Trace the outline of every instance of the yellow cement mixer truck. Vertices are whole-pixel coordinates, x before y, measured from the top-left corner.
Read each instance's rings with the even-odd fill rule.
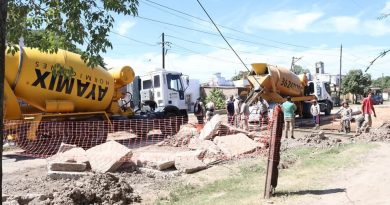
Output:
[[[37,122],[51,121],[98,120],[110,121],[120,119],[150,119],[166,119],[171,117],[180,116],[186,119],[181,123],[187,123],[187,110],[174,106],[181,103],[174,102],[180,98],[165,100],[171,104],[157,103],[161,109],[150,112],[142,112],[136,113],[131,106],[121,106],[120,102],[126,92],[124,88],[136,78],[134,71],[130,66],[114,69],[108,71],[101,67],[89,68],[77,54],[62,50],[52,54],[40,52],[39,50],[24,47],[14,54],[6,53],[5,62],[5,86],[4,91],[5,101],[5,120],[29,120]],[[159,79],[176,79],[175,83],[182,85],[181,73],[163,71]],[[184,90],[183,86],[176,90],[169,89],[166,83],[158,83],[170,91],[166,97],[184,95]],[[29,127],[29,139],[34,140],[40,136],[36,132],[39,125]],[[15,126],[4,126],[9,130]],[[142,93],[141,87],[139,87],[138,93]]]
[[[252,66],[252,71],[247,77],[252,87],[252,91],[248,96],[247,101],[250,104],[260,96],[269,102],[278,103],[282,103],[286,101],[285,97],[290,96],[297,106],[297,114],[306,117],[311,116],[310,111],[311,100],[317,99],[321,109],[326,115],[329,115],[333,107],[333,102],[331,101],[330,94],[329,83],[325,82],[313,81],[309,82],[305,74],[297,75],[285,68],[264,63],[254,63]]]

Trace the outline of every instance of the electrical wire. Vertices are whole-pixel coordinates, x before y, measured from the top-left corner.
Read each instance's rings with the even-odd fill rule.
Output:
[[[157,44],[151,44],[146,42],[140,41],[130,37],[123,35],[113,31],[109,31],[114,34],[130,40],[135,42],[149,46],[157,46]]]
[[[242,34],[249,35],[247,36],[252,36],[268,41],[293,47],[303,48],[308,49],[313,49],[313,47],[309,47],[307,46],[301,45],[285,42],[275,40],[266,38],[255,34],[250,34],[233,28],[218,24],[217,24],[219,27],[236,32]],[[148,2],[155,5],[181,14],[204,22],[210,23],[210,21],[204,19],[187,13],[172,8],[150,0],[141,0],[145,3]],[[182,17],[177,16],[179,15],[175,15],[170,12],[164,11],[166,12],[177,17],[182,18],[187,20],[189,19]],[[322,50],[330,50],[332,49],[322,48]],[[195,22],[193,21],[189,20],[192,22]],[[150,3],[149,6],[151,6]]]
[[[248,71],[250,72],[250,70],[247,66],[243,61],[236,51],[234,49],[226,39],[222,33],[219,29],[217,25],[214,22],[211,17],[200,2],[199,0],[196,0],[199,4],[208,17],[215,27],[219,33],[220,35],[234,53],[239,60],[242,64],[247,70]],[[259,84],[260,86],[260,83]]]

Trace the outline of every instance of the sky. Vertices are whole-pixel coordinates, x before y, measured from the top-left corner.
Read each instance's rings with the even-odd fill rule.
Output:
[[[282,0],[277,1],[255,0],[200,0],[203,6],[241,59],[243,63],[237,57],[220,35],[196,0],[139,0],[138,16],[115,16],[115,24],[109,37],[113,45],[113,49],[102,55],[109,67],[131,66],[137,75],[141,75],[156,68],[162,68],[162,58],[161,37],[164,32],[167,51],[165,58],[165,66],[167,70],[179,71],[193,79],[198,79],[204,82],[211,78],[213,73],[221,72],[223,77],[229,79],[240,71],[246,70],[253,63],[266,63],[290,68],[293,57],[301,58],[296,64],[308,69],[313,73],[316,62],[320,61],[324,62],[326,73],[338,74],[340,67],[340,48],[342,44],[342,74],[346,74],[350,69],[360,69],[365,70],[372,60],[382,52],[390,49],[390,16],[381,20],[377,18],[384,13],[390,13],[390,0]],[[367,72],[374,78],[384,75],[390,76],[390,52],[385,56],[378,59]]]

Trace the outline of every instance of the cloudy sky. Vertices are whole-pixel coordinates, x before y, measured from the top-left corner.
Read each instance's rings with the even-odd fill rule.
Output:
[[[316,1],[306,0],[281,0],[277,1],[255,0],[200,0],[203,5],[242,60],[249,68],[251,63],[265,62],[290,68],[292,57],[303,57],[296,63],[314,72],[315,61],[324,61],[326,72],[338,74],[339,70],[340,45],[343,44],[342,74],[347,73],[351,69],[365,69],[374,58],[384,51],[390,49],[390,17],[381,20],[377,18],[384,13],[390,13],[390,0],[320,0]],[[240,71],[246,69],[220,36],[196,0],[140,0],[138,17],[129,17],[117,16],[115,25],[110,36],[114,49],[103,55],[109,67],[116,67],[126,65],[131,65],[137,74],[142,74],[148,71],[161,66],[161,34],[165,33],[168,51],[166,55],[166,69],[178,71],[205,82],[213,73],[221,72],[224,77],[229,78]],[[385,75],[390,75],[390,53],[384,57],[378,59],[368,71],[375,78]]]

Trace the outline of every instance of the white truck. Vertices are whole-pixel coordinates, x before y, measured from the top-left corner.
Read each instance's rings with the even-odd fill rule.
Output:
[[[140,112],[146,114],[161,113],[165,116],[187,116],[187,108],[185,96],[185,91],[188,86],[189,78],[181,73],[180,72],[170,71],[163,69],[156,69],[141,76],[137,76],[131,85],[127,89],[131,97],[132,106],[136,112]],[[185,83],[183,79],[185,79]]]

